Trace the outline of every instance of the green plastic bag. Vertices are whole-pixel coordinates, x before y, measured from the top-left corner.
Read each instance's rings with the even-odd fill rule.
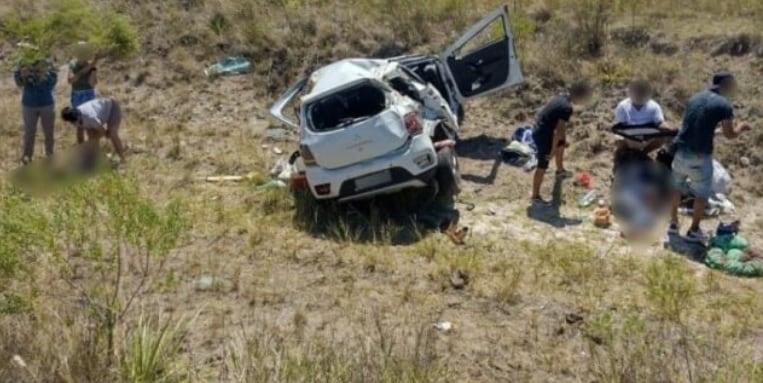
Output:
[[[763,260],[759,259],[754,259],[750,261],[742,261],[745,256],[745,252],[740,249],[732,249],[725,253],[722,248],[715,247],[708,251],[705,262],[709,267],[723,271],[733,275],[750,277],[754,277],[763,275]]]
[[[721,248],[725,253],[733,249],[744,250],[749,247],[749,242],[743,237],[739,235],[723,235],[711,238],[710,243],[710,247],[715,248]]]
[[[705,262],[708,266],[712,268],[719,269],[723,268],[727,262],[726,253],[720,248],[715,247],[709,250],[706,257]]]
[[[737,235],[736,234],[731,240],[729,244],[731,249],[746,250],[749,246],[749,241],[747,241],[744,237]]]

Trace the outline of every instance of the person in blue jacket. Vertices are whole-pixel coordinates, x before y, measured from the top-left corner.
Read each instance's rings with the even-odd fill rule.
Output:
[[[13,72],[16,85],[22,88],[22,110],[24,129],[22,151],[22,163],[27,164],[33,159],[36,132],[38,121],[41,123],[44,135],[45,147],[45,154],[49,157],[53,155],[54,145],[55,105],[53,91],[58,79],[58,74],[52,62],[48,60],[39,60],[30,65],[21,65]]]

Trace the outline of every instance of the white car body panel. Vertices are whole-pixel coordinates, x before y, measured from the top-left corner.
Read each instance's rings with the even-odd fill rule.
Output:
[[[440,56],[440,74],[434,78],[441,78],[448,86],[436,88],[430,79],[425,81],[401,66],[397,59],[346,59],[324,66],[298,82],[276,101],[270,111],[273,116],[300,132],[300,147],[309,149],[315,162],[304,161],[305,174],[312,193],[317,199],[336,199],[346,201],[399,191],[406,188],[426,186],[437,167],[438,158],[433,139],[442,126],[446,126],[446,138],[454,138],[459,120],[453,109],[463,110],[459,102],[469,98],[491,93],[519,83],[523,79],[515,53],[507,8],[503,7],[489,15],[471,28]],[[503,33],[498,39],[463,56],[458,56],[465,46],[498,20],[503,24]],[[422,133],[413,135],[407,131],[405,116],[415,114],[423,129]],[[297,119],[285,117],[283,110],[299,95],[301,105]],[[363,104],[364,98],[353,97],[354,87],[371,86],[373,101]],[[374,115],[354,118],[359,108],[352,109],[356,105],[372,105]],[[384,108],[377,113],[375,107],[381,107],[381,98],[376,90],[383,90],[386,101]],[[312,106],[317,109],[320,125],[314,125]],[[401,80],[405,86],[401,89],[391,80]],[[332,116],[348,123],[335,125]],[[405,175],[394,179],[388,175],[392,172]],[[445,89],[449,97],[444,97],[438,89]],[[324,187],[321,194],[315,188],[319,186]]]
[[[508,70],[505,78],[499,86],[479,93],[478,95],[468,96],[463,95],[458,86],[455,87],[456,96],[461,103],[473,97],[484,96],[517,85],[523,82],[523,77],[519,60],[518,59],[514,45],[514,39],[507,4],[502,7],[492,12],[467,30],[467,32],[441,54],[440,59],[445,65],[445,75],[452,81],[457,82],[457,78],[459,74],[455,72],[449,62],[450,59],[468,56],[472,52],[462,53],[462,49],[473,39],[488,28],[500,18],[503,27],[504,39],[501,44],[508,52],[509,59],[506,65]]]
[[[335,169],[363,161],[389,153],[403,146],[408,138],[408,133],[404,125],[401,114],[394,108],[390,108],[378,115],[354,125],[347,129],[335,130],[324,132],[314,132],[306,130],[302,132],[301,144],[308,146],[314,155],[319,166],[328,169]]]

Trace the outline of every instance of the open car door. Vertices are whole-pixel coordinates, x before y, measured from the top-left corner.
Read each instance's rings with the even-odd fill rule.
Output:
[[[523,79],[519,62],[516,55],[508,10],[508,6],[504,6],[490,14],[472,27],[460,38],[442,54],[441,59],[445,66],[446,75],[455,86],[456,94],[460,101],[488,94],[521,83]]]
[[[284,113],[284,108],[291,103],[298,94],[304,89],[307,84],[308,80],[307,78],[303,78],[285,92],[273,105],[270,110],[270,114],[275,118],[293,128],[299,130],[299,122],[289,118]]]

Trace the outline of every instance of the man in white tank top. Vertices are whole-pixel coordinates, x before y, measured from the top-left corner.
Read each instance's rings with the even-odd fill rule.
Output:
[[[650,85],[646,81],[640,80],[635,80],[629,86],[629,97],[619,103],[615,111],[615,119],[616,124],[627,126],[652,125],[656,127],[667,128],[663,112],[661,107],[658,103],[651,99],[652,90]],[[617,136],[616,143],[618,150],[628,149],[641,151],[645,153],[649,153],[661,147],[665,142],[664,138],[655,139],[644,142],[640,142],[627,139]]]

